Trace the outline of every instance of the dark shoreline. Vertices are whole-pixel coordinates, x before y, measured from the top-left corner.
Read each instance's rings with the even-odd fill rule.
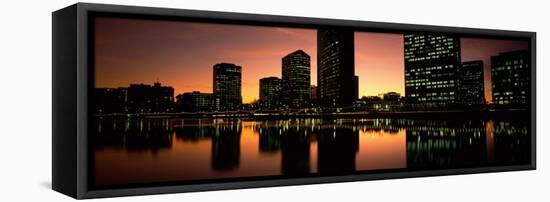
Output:
[[[133,118],[156,119],[232,119],[237,118],[246,119],[269,120],[299,118],[324,118],[328,119],[345,118],[399,118],[422,119],[470,119],[474,118],[479,119],[498,119],[502,118],[511,119],[528,119],[530,116],[530,111],[526,109],[520,109],[516,110],[506,110],[484,111],[426,111],[400,112],[352,113],[320,113],[298,114],[280,114],[258,113],[246,112],[224,113],[154,113],[132,114],[107,114],[95,115],[96,117],[103,118]]]

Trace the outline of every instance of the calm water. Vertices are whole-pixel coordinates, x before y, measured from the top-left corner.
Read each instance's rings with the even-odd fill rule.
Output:
[[[400,119],[290,119],[286,120],[194,119],[123,119],[101,118],[96,125],[94,165],[96,185],[113,185],[243,177],[260,176],[316,174],[322,175],[347,174],[358,172],[389,172],[399,170],[414,170],[474,167],[497,165],[526,164],[530,159],[530,138],[528,122],[517,120],[426,120]]]

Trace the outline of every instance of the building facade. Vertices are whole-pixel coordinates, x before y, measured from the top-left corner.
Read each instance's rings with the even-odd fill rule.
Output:
[[[458,98],[458,103],[465,105],[480,105],[485,103],[484,85],[483,60],[473,61],[463,62],[459,69]]]
[[[127,88],[119,88],[94,88],[94,103],[95,112],[99,114],[123,113],[127,113]]]
[[[457,99],[457,89],[458,69],[461,64],[460,47],[460,42],[459,37],[450,35],[434,34],[404,34],[405,80],[405,94],[407,102],[411,104],[418,104],[422,107],[444,107],[456,103]]]
[[[316,85],[311,85],[310,88],[310,104],[315,107],[317,107],[319,103],[318,102],[318,89]]]
[[[530,98],[530,56],[528,51],[514,51],[512,52],[501,53],[497,56],[491,57],[491,67],[492,89],[493,103],[497,105],[525,105],[529,104]]]
[[[262,109],[275,109],[279,107],[280,107],[281,103],[281,79],[280,79],[276,77],[268,77],[260,79],[259,84],[260,82],[259,93],[260,97],[259,98],[259,103]]]
[[[388,92],[383,94],[383,100],[389,102],[399,102],[401,98],[401,97],[400,93],[394,92]]]
[[[359,76],[355,75],[357,76],[354,76],[354,90],[353,101],[357,101],[355,100],[359,99]]]
[[[318,72],[317,76],[318,96],[320,103],[323,107],[345,107],[353,105],[353,101],[357,99],[356,94],[355,78],[354,39],[354,34],[353,30],[330,29],[318,29],[317,40]]]
[[[127,89],[127,106],[128,112],[133,113],[157,113],[172,112],[174,109],[174,91],[173,87],[167,86],[161,86],[161,83],[155,82],[153,86],[144,84],[131,84]]]
[[[202,93],[198,91],[195,91],[191,92],[187,92],[176,96],[176,110],[180,112],[207,112],[212,111],[212,97],[213,97],[211,93]]]
[[[282,77],[281,81],[282,87],[282,102],[285,107],[292,108],[303,108],[309,106],[310,92],[310,76],[311,72],[310,65],[310,56],[302,50],[298,50],[294,52],[289,54],[282,58]]]
[[[220,111],[237,110],[242,103],[241,88],[241,67],[234,64],[226,63],[221,63],[214,65],[213,78],[213,104],[215,110]]]

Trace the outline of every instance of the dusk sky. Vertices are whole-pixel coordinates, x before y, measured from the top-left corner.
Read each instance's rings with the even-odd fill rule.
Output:
[[[461,59],[464,63],[466,61],[479,60],[483,60],[484,67],[485,87],[485,97],[488,102],[492,101],[492,97],[491,95],[492,91],[491,84],[491,56],[495,56],[502,52],[514,51],[519,50],[528,50],[528,42],[524,41],[502,40],[487,39],[473,38],[461,38]]]
[[[311,84],[316,85],[317,75],[316,30],[308,29],[212,24],[166,21],[107,18],[96,18],[95,57],[95,87],[124,87],[134,83],[151,84],[158,81],[165,85],[174,87],[176,94],[193,91],[212,92],[212,72],[214,64],[224,62],[233,63],[242,66],[242,90],[243,102],[250,102],[259,97],[259,78],[274,76],[281,77],[281,58],[298,49],[303,50],[311,56]],[[375,95],[391,91],[398,92],[404,95],[404,79],[403,38],[401,34],[392,34],[356,32],[355,37],[356,73],[360,81],[360,96]],[[462,61],[483,59],[486,72],[486,97],[490,95],[490,56],[505,51],[527,49],[527,42],[478,39],[461,39]]]

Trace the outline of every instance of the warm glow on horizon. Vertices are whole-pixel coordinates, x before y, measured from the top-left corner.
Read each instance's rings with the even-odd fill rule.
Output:
[[[404,43],[402,34],[371,33],[365,32],[355,32],[355,72],[359,79],[359,96],[377,96],[380,94],[390,92],[396,92],[404,96]]]
[[[224,62],[233,63],[242,67],[242,95],[244,103],[249,103],[259,98],[259,79],[271,76],[281,77],[281,61],[284,56],[297,50],[302,50],[311,56],[311,85],[317,85],[317,33],[315,29],[307,29],[255,26],[151,20],[110,18],[97,18],[95,31],[95,87],[125,87],[131,84],[152,84],[157,81],[166,86],[174,86],[174,96],[186,92],[198,91],[212,93],[212,77],[213,65]],[[359,96],[374,96],[389,92],[397,92],[404,96],[404,61],[403,34],[361,32],[355,32],[355,72],[359,79]],[[491,101],[490,64],[490,56],[503,52],[522,49],[527,49],[527,42],[520,41],[462,38],[461,43],[462,61],[483,59],[485,68],[485,97]]]
[[[259,78],[272,76],[281,77],[281,60],[285,55],[300,49],[304,51],[311,56],[312,73],[316,73],[316,31],[311,29],[304,29],[252,26],[196,23],[165,21],[106,18],[97,18],[96,23],[96,47],[95,51],[96,63],[96,87],[120,87],[135,83],[152,84],[157,81],[165,85],[174,87],[175,95],[186,92],[197,91],[211,93],[212,89],[213,65],[223,62],[233,63],[242,67],[242,95],[244,104],[259,98]],[[312,84],[316,83],[316,74],[312,74]]]

